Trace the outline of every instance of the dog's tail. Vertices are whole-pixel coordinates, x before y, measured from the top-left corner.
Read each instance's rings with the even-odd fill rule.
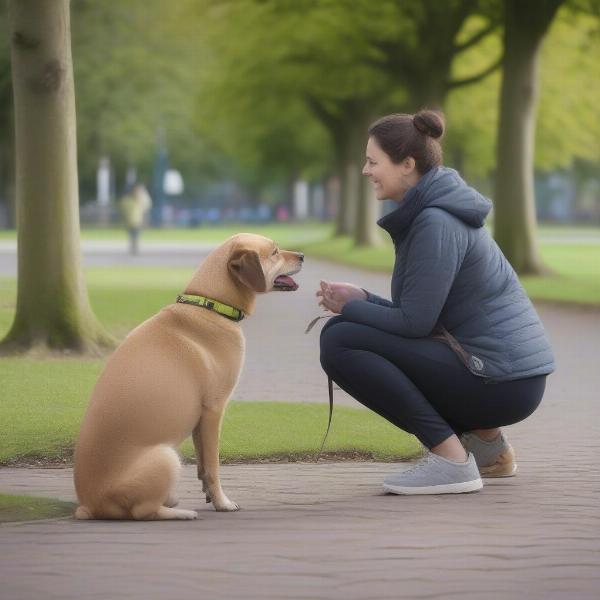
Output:
[[[94,518],[90,510],[86,507],[82,505],[78,506],[74,514],[74,518],[80,520],[84,520],[90,519]]]

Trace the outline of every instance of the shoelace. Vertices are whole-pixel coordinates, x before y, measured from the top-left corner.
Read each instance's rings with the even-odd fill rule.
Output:
[[[420,470],[427,465],[433,462],[433,457],[431,453],[429,454],[412,467],[406,471],[402,472],[402,475],[413,474]]]

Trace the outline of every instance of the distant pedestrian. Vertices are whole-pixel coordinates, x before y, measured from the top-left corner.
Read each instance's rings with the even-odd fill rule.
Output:
[[[440,139],[445,127],[441,113],[422,111],[414,115],[400,114],[384,117],[370,126],[363,174],[371,180],[378,200],[392,199],[399,206],[377,223],[389,233],[394,243],[396,260],[391,283],[391,301],[346,282],[322,282],[317,294],[323,307],[337,314],[321,331],[321,364],[328,375],[353,397],[400,428],[415,435],[431,452],[411,470],[387,476],[383,490],[399,494],[432,494],[476,491],[482,487],[481,477],[513,476],[517,468],[514,451],[499,428],[521,421],[534,412],[543,397],[547,375],[555,369],[553,353],[540,319],[510,264],[483,225],[492,205],[490,201],[464,182],[457,172],[443,166]]]
[[[120,204],[121,211],[129,237],[129,253],[132,255],[137,255],[139,251],[139,236],[145,220],[146,215],[150,210],[152,206],[152,200],[146,188],[143,184],[136,184],[129,193],[122,198]]]

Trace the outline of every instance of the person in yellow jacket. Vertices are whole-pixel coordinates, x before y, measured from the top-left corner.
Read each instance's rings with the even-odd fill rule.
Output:
[[[145,217],[152,206],[152,201],[148,192],[143,184],[136,184],[129,193],[124,196],[121,200],[120,205],[122,215],[129,234],[129,252],[133,255],[137,255],[139,251],[139,240],[140,232],[144,224]]]

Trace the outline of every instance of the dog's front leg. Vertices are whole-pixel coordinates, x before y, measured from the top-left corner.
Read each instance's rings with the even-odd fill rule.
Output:
[[[214,507],[218,511],[235,511],[239,509],[238,505],[227,498],[221,487],[219,476],[219,442],[221,425],[223,413],[220,411],[213,411],[204,409],[199,427],[200,433],[200,443],[203,469],[203,479],[204,485],[208,488],[207,501],[210,496]]]
[[[197,476],[198,480],[202,481],[203,493],[205,493],[206,499],[206,503],[210,503],[212,500],[209,492],[205,474],[203,459],[201,439],[201,430],[200,425],[201,421],[199,421],[192,433],[192,437],[197,461]]]

